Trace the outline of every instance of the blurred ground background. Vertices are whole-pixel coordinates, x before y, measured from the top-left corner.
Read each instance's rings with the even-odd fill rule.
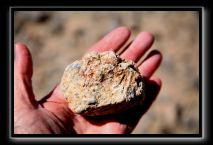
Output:
[[[49,92],[60,80],[66,65],[81,57],[89,47],[99,40],[103,36],[113,29],[120,26],[128,26],[132,31],[132,35],[130,39],[133,39],[139,32],[144,31],[152,32],[155,36],[156,40],[152,48],[160,50],[164,57],[161,65],[159,69],[155,74],[162,79],[163,85],[160,93],[150,109],[143,117],[136,128],[133,133],[198,133],[199,131],[199,18],[197,12],[165,11],[151,11],[133,12],[129,11],[125,12],[120,11],[112,12],[65,12],[67,11],[59,12],[56,11],[52,12],[48,11],[44,12],[34,11],[23,12],[15,12],[14,21],[14,43],[21,42],[26,43],[32,54],[34,66],[33,87],[38,100]]]

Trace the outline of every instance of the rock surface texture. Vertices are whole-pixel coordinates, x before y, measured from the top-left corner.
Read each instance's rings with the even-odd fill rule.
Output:
[[[60,86],[64,96],[69,103],[69,108],[75,113],[91,116],[103,115],[120,113],[127,110],[132,107],[138,104],[143,102],[145,96],[144,89],[144,80],[140,74],[134,62],[121,59],[118,55],[111,51],[107,51],[101,53],[95,52],[91,52],[86,55],[80,60],[78,60],[67,66],[64,72],[61,82]]]

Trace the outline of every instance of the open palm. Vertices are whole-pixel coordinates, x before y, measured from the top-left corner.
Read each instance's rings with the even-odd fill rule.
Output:
[[[36,101],[33,91],[31,78],[33,73],[32,64],[32,59],[29,51],[24,44],[18,43],[15,47],[14,79],[14,133],[16,134],[20,133],[31,134],[40,134],[51,133],[60,134],[64,133],[69,134],[75,133],[82,134],[116,134],[131,133],[141,117],[149,108],[159,92],[161,86],[161,82],[159,78],[152,76],[160,64],[162,57],[159,51],[154,50],[150,52],[141,64],[138,64],[140,72],[145,78],[146,81],[147,95],[143,106],[138,106],[133,108],[122,114],[116,115],[111,115],[96,117],[85,117],[74,113],[68,108],[68,104],[60,91],[59,84],[46,96],[40,101]],[[117,52],[127,41],[130,36],[130,30],[125,27],[120,27],[107,34],[104,38],[87,50],[90,51],[106,51],[111,50]],[[151,46],[154,40],[153,36],[147,32],[141,32],[126,48],[121,55],[122,58],[132,60],[137,63],[138,61]]]

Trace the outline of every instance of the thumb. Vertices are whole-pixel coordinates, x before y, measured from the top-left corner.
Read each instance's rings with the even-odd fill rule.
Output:
[[[21,43],[17,43],[15,46],[15,54],[14,73],[14,97],[15,103],[21,103],[31,105],[35,105],[36,103],[32,87],[32,76],[33,72],[32,59],[31,55],[28,49],[25,45]]]
[[[32,60],[31,55],[28,49],[25,45],[21,43],[17,43],[15,46],[15,70],[22,75],[27,76],[30,80],[32,77],[33,69],[32,64]]]

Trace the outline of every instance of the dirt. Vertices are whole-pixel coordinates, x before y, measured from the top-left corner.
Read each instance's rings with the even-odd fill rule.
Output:
[[[143,116],[133,133],[199,133],[199,18],[197,12],[183,11],[143,11],[125,12],[121,11],[85,12],[50,11],[41,12],[37,11],[27,12],[22,11],[15,14],[14,33],[14,42],[24,42],[29,48],[32,54],[34,66],[33,83],[34,92],[38,100],[51,91],[60,80],[63,74],[65,67],[77,59],[81,58],[88,48],[96,42],[103,36],[113,29],[120,26],[128,26],[132,31],[132,40],[140,31],[149,31],[155,35],[155,42],[152,48],[161,51],[163,55],[163,60],[161,65],[155,75],[162,79],[162,88],[156,100],[152,105],[148,112]]]

